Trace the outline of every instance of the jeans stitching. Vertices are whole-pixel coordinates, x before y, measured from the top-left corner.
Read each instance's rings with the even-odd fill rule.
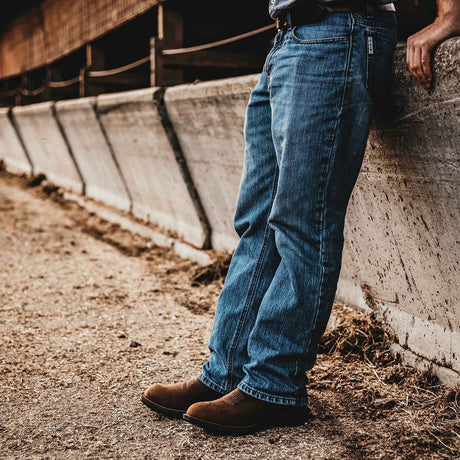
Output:
[[[366,29],[365,34],[366,45],[365,43],[366,49],[366,69],[365,88],[367,89],[369,88],[369,84],[371,69],[370,70],[371,62],[371,57],[368,48],[367,49],[368,45],[369,36],[371,36]]]
[[[300,44],[318,44],[325,43],[323,44],[332,43],[346,41],[350,38],[348,35],[341,36],[329,37],[314,39],[302,39],[298,37],[295,33],[296,29],[297,31],[297,26],[295,26],[290,32],[292,39],[296,42]]]
[[[270,89],[271,76],[270,76],[274,61],[276,57],[284,46],[286,40],[282,40],[285,39],[285,35],[279,39],[279,41],[278,48],[273,52],[269,62],[267,62],[267,66],[266,71],[268,82],[267,86],[269,91]]]
[[[270,229],[267,222],[265,229],[263,243],[253,275],[251,283],[239,322],[237,328],[229,354],[227,384],[228,390],[231,390],[233,383],[233,374],[234,354],[236,350],[243,326],[246,319],[250,303],[251,302],[258,282],[260,278],[261,269],[268,244],[268,237]],[[277,187],[278,174],[278,170],[276,170],[270,203],[270,210],[273,203]]]
[[[263,391],[258,390],[244,382],[241,382],[238,387],[244,392],[249,393],[261,395],[273,402],[276,401],[284,401],[284,402],[288,401],[297,403],[302,402],[308,403],[308,399],[306,396],[300,397],[289,397],[277,396],[263,392]]]
[[[370,21],[368,20],[355,17],[356,24],[367,27],[372,27],[372,28],[383,32],[389,30],[396,32],[397,32],[397,26],[393,26],[388,24],[383,23],[372,20]]]
[[[312,331],[309,335],[308,343],[306,348],[307,352],[311,344],[313,332],[315,331],[318,319],[320,306],[323,293],[324,277],[324,260],[323,256],[324,248],[324,230],[325,208],[324,204],[326,200],[326,193],[328,184],[328,180],[330,172],[330,165],[339,122],[342,115],[346,92],[349,74],[353,45],[354,22],[352,19],[350,34],[350,39],[344,78],[344,83],[342,93],[341,103],[334,128],[334,132],[332,137],[330,149],[328,157],[327,169],[325,178],[326,180],[324,187],[322,199],[322,207],[320,227],[320,259],[321,273],[318,296],[313,324]]]
[[[211,379],[202,371],[198,377],[199,380],[204,384],[210,388],[220,393],[226,394],[227,390],[223,388],[219,385],[217,384]]]

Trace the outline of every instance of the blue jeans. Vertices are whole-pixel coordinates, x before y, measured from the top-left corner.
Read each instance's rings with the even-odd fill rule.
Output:
[[[391,59],[396,43],[396,18],[394,12],[374,11],[370,6],[367,11],[332,13],[318,23],[293,27],[278,32],[257,85],[251,94],[245,121],[245,157],[234,222],[235,229],[240,237],[219,299],[209,346],[210,356],[198,377],[204,384],[224,395],[236,388],[260,400],[285,405],[307,405],[306,373],[315,363],[318,342],[326,327],[335,295],[341,264],[344,222],[347,205],[362,163],[375,99],[386,89]]]

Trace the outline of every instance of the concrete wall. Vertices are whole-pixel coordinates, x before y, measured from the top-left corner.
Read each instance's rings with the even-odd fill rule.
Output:
[[[435,68],[435,84],[433,90],[427,91],[417,84],[407,71],[405,64],[405,50],[397,50],[394,67],[392,122],[375,122],[369,138],[366,158],[347,214],[346,241],[338,297],[361,306],[367,302],[398,335],[400,343],[418,356],[427,358],[456,372],[450,374],[451,381],[457,379],[460,372],[460,323],[459,228],[460,216],[459,175],[460,94],[460,38],[454,38],[443,44],[436,53]]]
[[[243,129],[245,110],[250,92],[257,82],[258,76],[252,76],[193,85],[185,85],[169,88],[165,95],[166,108],[181,145],[183,152],[212,228],[212,247],[219,250],[233,250],[236,245],[238,237],[233,228],[233,217],[244,158],[244,141],[242,133]]]
[[[14,173],[22,174],[23,173],[30,174],[32,171],[32,166],[29,160],[21,142],[10,118],[10,108],[0,108],[0,157],[5,163],[7,169]]]
[[[20,134],[34,167],[34,173],[44,173],[53,182],[78,193],[83,192],[83,184],[82,180],[60,127],[54,115],[54,102],[46,102],[22,107],[14,107],[12,111]]]
[[[83,98],[75,100],[56,102],[56,113],[65,132],[68,141],[85,183],[85,192],[87,196],[126,211],[130,211],[131,201],[126,186],[102,127],[97,118],[95,110],[96,98]]]
[[[99,96],[97,100],[97,110],[125,179],[132,198],[132,212],[136,216],[154,223],[167,230],[173,231],[197,247],[204,247],[207,236],[188,189],[175,154],[163,126],[161,118],[153,99],[158,89],[149,89]]]

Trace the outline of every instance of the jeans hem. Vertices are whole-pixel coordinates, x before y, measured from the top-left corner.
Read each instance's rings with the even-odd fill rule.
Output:
[[[263,401],[276,404],[291,406],[307,406],[308,402],[308,397],[285,397],[268,394],[259,390],[257,390],[248,385],[241,381],[238,386],[239,389],[250,396]]]
[[[219,385],[217,384],[204,374],[203,370],[199,375],[198,378],[202,383],[211,389],[215,391],[224,395],[228,393],[228,391],[224,389]]]

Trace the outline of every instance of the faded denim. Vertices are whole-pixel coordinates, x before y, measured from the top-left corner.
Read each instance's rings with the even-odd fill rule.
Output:
[[[326,327],[336,290],[341,264],[344,222],[347,205],[361,166],[369,130],[374,99],[386,89],[391,57],[396,44],[396,18],[393,12],[373,11],[371,6],[368,12],[332,13],[319,23],[294,27],[277,33],[273,47],[267,57],[259,82],[251,94],[245,121],[245,157],[234,222],[235,231],[240,236],[218,304],[209,346],[210,356],[199,377],[204,384],[224,394],[238,387],[247,394],[265,401],[286,405],[306,405],[306,373],[315,363],[318,342]]]

